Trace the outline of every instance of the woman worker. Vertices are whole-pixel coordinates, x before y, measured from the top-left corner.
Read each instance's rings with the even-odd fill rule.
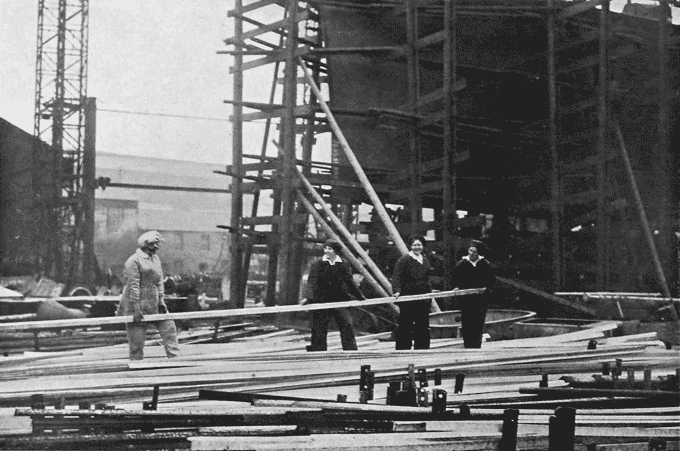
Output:
[[[486,288],[487,292],[479,294],[465,296],[461,301],[461,322],[464,344],[464,348],[481,348],[485,318],[489,302],[489,292],[494,286],[496,279],[493,267],[484,257],[486,246],[480,241],[473,239],[468,248],[468,255],[464,256],[455,266],[453,270],[453,284],[456,289]]]
[[[310,269],[308,280],[308,295],[305,303],[318,303],[341,302],[350,300],[350,294],[361,300],[366,299],[354,283],[349,266],[338,255],[342,248],[339,242],[331,239],[324,242],[324,254],[322,258],[314,263]],[[350,314],[347,309],[325,309],[311,311],[312,332],[311,339],[311,345],[307,347],[307,351],[327,351],[327,336],[330,319],[334,318],[341,335],[342,350],[358,350]]]
[[[429,260],[423,253],[425,242],[424,238],[419,236],[413,236],[408,239],[410,251],[398,259],[395,265],[392,281],[394,295],[397,299],[401,295],[410,295],[430,293],[432,289],[429,279],[431,264]],[[399,310],[398,327],[396,335],[396,350],[408,350],[412,348],[417,349],[430,349],[429,315],[431,303],[430,299],[398,303]]]
[[[179,352],[175,322],[171,320],[163,320],[149,323],[143,322],[144,314],[150,314],[169,313],[164,300],[164,285],[160,259],[156,254],[162,241],[161,235],[156,231],[150,231],[141,235],[138,239],[138,250],[125,262],[125,273],[126,281],[119,306],[116,315],[121,316],[133,315],[134,322],[126,324],[129,346],[129,355],[130,361],[141,361],[144,357],[144,348],[147,324],[153,324],[159,330],[168,359],[178,356]]]

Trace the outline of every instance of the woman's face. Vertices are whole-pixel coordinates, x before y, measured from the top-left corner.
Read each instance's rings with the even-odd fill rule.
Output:
[[[337,255],[336,254],[335,250],[332,247],[328,246],[324,246],[324,255],[329,258],[332,258]]]
[[[160,242],[156,241],[155,242],[151,242],[146,244],[147,245],[143,248],[148,252],[146,253],[153,254],[157,252],[157,251],[160,247]]]
[[[475,261],[479,258],[479,254],[477,248],[474,246],[470,246],[468,250],[468,256],[470,260],[474,262]]]
[[[422,253],[423,249],[423,245],[421,241],[419,240],[414,240],[411,244],[411,250],[414,254],[418,255]]]

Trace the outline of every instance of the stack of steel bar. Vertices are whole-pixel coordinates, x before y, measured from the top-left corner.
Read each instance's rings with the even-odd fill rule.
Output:
[[[375,449],[379,448],[490,449],[509,442],[517,449],[546,449],[555,438],[552,424],[564,409],[575,409],[573,438],[576,448],[591,444],[644,442],[660,438],[670,450],[677,446],[677,429],[680,425],[677,382],[680,355],[657,340],[653,333],[608,338],[618,323],[607,321],[588,329],[557,336],[488,342],[480,349],[464,349],[460,338],[434,340],[431,350],[394,351],[394,342],[384,341],[390,334],[358,336],[358,351],[341,351],[338,332],[330,333],[328,353],[306,353],[307,336],[291,330],[273,330],[258,336],[242,336],[225,343],[183,344],[181,357],[167,361],[160,346],[147,345],[145,362],[130,366],[125,345],[56,353],[36,353],[0,359],[0,405],[3,425],[0,446],[5,449],[72,448],[76,442],[83,448],[111,448],[222,449]]]

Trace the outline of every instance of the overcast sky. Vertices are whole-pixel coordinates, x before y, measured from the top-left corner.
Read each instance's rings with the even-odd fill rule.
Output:
[[[226,49],[223,39],[232,34],[233,20],[226,17],[233,3],[226,0],[196,0],[188,1],[166,0],[90,0],[88,86],[88,96],[97,98],[97,151],[217,163],[230,161],[231,137],[229,119],[230,107],[222,102],[231,97],[230,57],[216,54],[217,49]],[[0,117],[33,134],[33,113],[35,93],[35,72],[38,0],[0,0]],[[210,120],[153,116],[105,111],[114,110],[222,119]],[[254,75],[271,81],[271,68],[268,76]],[[251,92],[249,97],[258,97],[257,92]]]
[[[89,67],[88,96],[97,98],[98,111],[97,146],[98,151],[215,163],[230,162],[231,137],[228,119],[230,108],[222,101],[231,97],[230,57],[216,54],[216,50],[227,48],[221,40],[232,35],[233,20],[226,16],[234,2],[228,0],[90,0]],[[29,132],[33,133],[33,111],[35,92],[35,71],[38,0],[0,0],[0,117]],[[273,69],[269,66],[247,72],[245,100],[267,101]],[[259,152],[262,125],[253,125],[245,133],[246,151]],[[223,119],[213,120],[163,117],[111,112],[105,110],[116,110]],[[279,19],[281,8],[275,7],[260,19],[267,24]],[[619,12],[626,0],[615,0],[611,9]],[[678,10],[674,7],[674,22],[678,23]]]

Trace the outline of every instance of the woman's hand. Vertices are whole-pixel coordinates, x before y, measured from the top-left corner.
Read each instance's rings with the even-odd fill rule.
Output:
[[[140,306],[138,305],[134,305],[133,310],[133,322],[138,323],[142,322],[142,321],[144,317]]]

